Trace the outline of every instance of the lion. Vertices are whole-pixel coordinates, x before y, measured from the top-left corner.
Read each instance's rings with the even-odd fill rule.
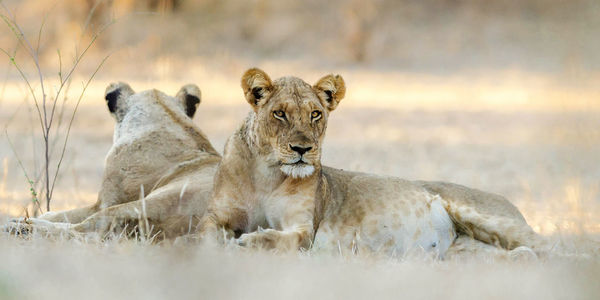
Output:
[[[163,237],[179,236],[193,229],[204,212],[206,204],[211,195],[213,177],[221,157],[205,135],[191,120],[200,102],[200,89],[195,85],[188,84],[182,87],[174,98],[156,90],[151,90],[137,93],[127,84],[121,82],[110,84],[106,89],[105,98],[109,112],[116,121],[112,146],[106,157],[102,183],[96,203],[89,206],[62,212],[48,212],[37,218],[13,220],[13,225],[19,224],[27,230],[37,228],[52,232],[70,230],[77,232],[85,232],[94,231],[104,233],[112,229],[121,229],[128,225],[132,226],[147,224],[146,233],[161,232]],[[142,218],[148,222],[137,222]]]
[[[206,137],[189,119],[193,117],[200,100],[200,91],[195,85],[184,86],[174,98],[155,90],[136,94],[127,84],[119,83],[108,86],[105,96],[109,110],[117,122],[115,127],[114,144],[107,156],[103,182],[96,205],[63,212],[45,214],[39,219],[15,220],[29,229],[33,227],[45,230],[73,230],[81,232],[93,231],[102,233],[129,225],[145,225],[138,221],[143,217],[148,220],[155,232],[162,232],[164,237],[176,237],[194,232],[199,216],[203,215],[212,191],[213,176],[220,158]],[[451,203],[468,207],[473,206],[485,217],[500,217],[499,221],[517,222],[517,226],[526,222],[519,211],[503,197],[449,183],[421,181],[413,183]],[[468,225],[471,219],[465,218],[459,236],[449,251],[472,251],[474,237],[492,244],[508,242],[500,234],[490,235],[491,230]],[[352,177],[357,174],[323,167],[324,184],[333,185],[337,182],[342,190],[347,189],[347,181],[353,181]],[[320,218],[324,217],[324,201],[320,201],[319,212]],[[353,244],[363,231],[352,229],[355,237]],[[329,215],[336,209],[328,199]],[[301,174],[302,170],[292,168],[288,172]],[[173,155],[172,145],[176,145],[180,151]],[[340,194],[340,189],[327,188],[322,191],[330,190]],[[335,95],[338,102],[344,95],[339,92]],[[260,95],[263,91],[256,89],[252,92]],[[355,212],[361,216],[362,208]],[[13,223],[8,229],[16,229]],[[326,95],[334,93],[323,90]],[[238,230],[236,235],[241,234],[242,230]],[[335,198],[341,197],[330,193]],[[473,245],[480,247],[483,243]]]
[[[490,248],[525,251],[540,250],[544,242],[529,226],[517,208],[503,197],[444,182],[410,181],[394,177],[345,171],[321,165],[321,151],[329,116],[345,96],[346,88],[343,78],[338,75],[326,75],[311,86],[297,77],[285,77],[272,81],[264,71],[254,68],[243,73],[241,84],[246,100],[252,108],[244,122],[227,141],[222,159],[215,175],[213,194],[205,214],[200,223],[199,236],[202,241],[232,241],[244,247],[285,251],[303,249],[322,249],[335,252],[344,251],[401,255],[417,249],[443,257],[447,254]]]

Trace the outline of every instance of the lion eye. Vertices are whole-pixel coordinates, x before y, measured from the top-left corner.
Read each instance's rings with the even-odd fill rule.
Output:
[[[279,119],[284,120],[285,118],[285,112],[281,110],[277,110],[273,112],[274,117]]]
[[[311,118],[313,121],[316,120],[320,119],[321,115],[321,112],[316,110],[311,113]]]

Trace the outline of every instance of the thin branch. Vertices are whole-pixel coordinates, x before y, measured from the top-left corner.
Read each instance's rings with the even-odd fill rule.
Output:
[[[110,55],[103,59],[85,84],[77,101],[70,119],[59,159],[54,174],[54,178],[50,178],[50,168],[51,158],[55,149],[63,122],[63,115],[67,97],[66,94],[71,82],[71,78],[85,55],[101,34],[116,21],[113,19],[94,34],[90,41],[81,53],[76,49],[75,61],[65,77],[63,73],[62,56],[58,48],[59,69],[58,76],[60,81],[60,85],[54,97],[50,100],[46,94],[45,79],[40,65],[39,54],[43,30],[49,14],[45,15],[37,35],[37,42],[35,50],[14,16],[1,0],[0,5],[6,12],[6,16],[0,12],[0,16],[8,26],[16,37],[20,45],[23,46],[35,65],[41,89],[42,96],[39,102],[29,79],[15,61],[14,55],[10,55],[7,51],[1,49],[15,66],[26,83],[30,93],[33,97],[42,132],[44,152],[44,163],[34,183],[26,173],[26,177],[37,200],[35,189],[40,179],[45,187],[39,188],[44,191],[46,202],[46,210],[50,212],[50,203],[58,176],[61,168],[74,119],[85,92],[91,82]],[[81,40],[89,25],[96,9],[103,0],[97,0],[88,15],[82,31]],[[61,106],[57,128],[52,133],[52,127],[56,114],[56,109],[61,93],[65,94],[63,102]],[[52,107],[49,112],[48,104],[53,99]]]
[[[56,181],[65,153],[67,144],[74,119],[79,106],[85,92],[90,83],[102,66],[110,56],[110,54],[104,58],[95,70],[84,86],[84,87],[77,101],[73,112],[70,119],[69,124],[67,128],[67,131],[62,149],[61,155],[57,166],[55,175],[53,179],[52,185],[49,192],[51,198],[53,193]]]
[[[42,21],[42,25],[41,23],[40,28],[38,34],[36,49],[36,53],[39,53],[39,49],[41,38],[42,32],[48,16],[49,14],[49,10],[44,16],[43,20]]]
[[[0,90],[0,104],[3,102],[4,98],[5,91],[10,73],[11,73],[11,67],[10,69],[11,63],[9,63],[9,66],[6,70],[3,83],[2,82],[2,87]],[[18,48],[18,44],[14,48],[12,56],[13,58],[16,54],[17,48]]]
[[[54,151],[59,140],[60,132],[61,134],[60,129],[62,128],[66,104],[66,103],[68,99],[68,91],[70,90],[70,86],[71,86],[72,81],[71,79],[65,83],[65,89],[63,95],[63,100],[59,111],[58,112],[58,122],[56,126],[55,127],[55,137],[52,144],[51,149],[51,156],[55,155],[54,154]]]
[[[59,61],[59,70],[58,74],[61,87],[64,83],[63,84],[62,72],[62,59],[60,51],[60,49],[57,49],[57,53]]]
[[[15,18],[4,4],[2,1],[0,4],[6,11],[10,17],[12,23],[20,35],[20,40],[24,42],[28,46],[29,53],[32,58],[37,70],[38,77],[40,84],[42,95],[43,119],[43,134],[45,150],[45,164],[46,186],[46,207],[49,212],[50,200],[48,192],[49,188],[49,151],[48,147],[49,135],[48,118],[46,106],[47,101],[47,97],[45,92],[45,88],[44,84],[43,75],[39,62],[39,53],[33,50],[33,48],[31,44],[24,34],[24,32],[16,22]],[[6,21],[5,17],[2,18]]]
[[[87,30],[88,27],[91,22],[91,20],[98,6],[103,2],[105,2],[102,0],[99,0],[95,1],[93,6],[90,10],[90,11],[86,17],[86,19],[82,28],[81,33],[79,40],[82,40],[84,35]]]
[[[35,190],[34,183],[30,178],[28,175],[26,170],[22,163],[22,161],[16,151],[14,145],[11,140],[8,134],[7,128],[5,128],[5,135],[10,146],[11,150],[15,156],[20,167],[30,187],[30,191],[32,196],[32,201],[37,204],[38,208],[41,213],[41,207],[38,199],[37,198],[37,193]]]
[[[40,123],[42,130],[44,130],[44,125],[42,121],[41,111],[34,91],[28,79],[22,70],[16,62],[15,58],[8,53],[8,52],[1,48],[0,47],[0,51],[6,54],[11,62],[16,68],[25,82],[26,82],[28,88],[34,100]]]
[[[95,34],[90,42],[81,54],[76,59],[74,64],[67,75],[64,77],[64,81],[67,81],[71,76],[84,56],[91,47],[95,41],[96,41],[100,34],[104,32],[108,27],[114,23],[114,21],[111,21],[111,22],[105,25],[100,31]],[[56,106],[56,101],[55,101],[52,108],[49,126],[51,126]],[[61,84],[58,91],[57,90],[56,98],[58,98],[64,86],[64,82],[63,84]]]
[[[23,106],[24,105],[26,104],[28,96],[29,95],[25,94],[25,97],[17,107],[14,112],[10,115],[8,119],[4,125],[4,130],[5,128],[5,131],[15,118]]]
[[[16,22],[14,17],[11,13],[9,9],[5,6],[3,2],[0,2],[0,4],[4,9],[7,13],[10,18],[10,20],[4,15],[0,15],[4,20],[11,28],[18,38],[22,45],[26,46],[27,51],[33,60],[37,70],[39,80],[41,85],[42,97],[42,103],[44,115],[44,120],[43,124],[45,125],[44,130],[45,132],[47,129],[47,113],[45,108],[46,106],[46,97],[43,76],[39,62],[38,52],[34,52],[32,45],[26,37],[24,32]],[[39,111],[39,105],[38,108]]]
[[[55,130],[50,148],[50,156],[54,158],[55,151],[60,140],[61,134],[61,130],[64,131],[63,126],[64,116],[66,109],[66,103],[68,99],[68,93],[73,79],[69,79],[65,84],[65,88],[63,94],[63,100],[59,110],[58,111],[58,123],[54,126]]]

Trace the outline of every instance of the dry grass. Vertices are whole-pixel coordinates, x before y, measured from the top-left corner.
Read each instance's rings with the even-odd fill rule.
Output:
[[[177,298],[246,299],[304,299],[308,298],[333,299],[397,298],[426,299],[442,297],[446,299],[502,298],[507,299],[598,299],[600,288],[596,283],[600,270],[600,262],[596,259],[582,256],[550,259],[533,262],[513,262],[482,257],[464,261],[435,261],[411,256],[402,260],[395,259],[344,257],[302,254],[296,255],[277,255],[268,253],[166,245],[149,246],[144,243],[126,240],[100,242],[93,238],[86,240],[49,240],[37,236],[28,241],[0,235],[0,299],[82,299],[133,298],[154,299]]]
[[[517,205],[536,232],[553,237],[574,255],[566,257],[550,257],[534,262],[513,262],[482,256],[466,261],[433,261],[425,258],[333,257],[318,253],[285,255],[157,244],[119,238],[103,241],[92,235],[69,240],[35,235],[26,241],[0,233],[0,299],[215,298],[433,298],[600,299],[600,251],[597,242],[600,238],[600,79],[598,47],[598,4],[594,0],[559,1],[530,0],[512,4],[505,1],[456,1],[435,0],[415,2],[314,1],[264,1],[187,1],[180,12],[170,12],[164,6],[153,12],[134,1],[119,1],[111,11],[100,1],[99,17],[88,21],[92,32],[115,16],[117,22],[104,34],[74,78],[66,110],[72,109],[77,95],[98,60],[109,53],[114,54],[89,87],[76,117],[63,167],[55,189],[52,210],[70,209],[93,203],[100,186],[104,157],[111,145],[113,124],[101,95],[109,81],[125,80],[137,91],[155,87],[173,95],[181,85],[191,81],[201,86],[203,99],[194,121],[205,131],[217,149],[223,149],[224,142],[248,111],[237,80],[246,68],[258,65],[274,77],[292,74],[313,82],[330,71],[344,75],[348,88],[347,97],[331,116],[322,160],[329,166],[414,179],[451,181],[506,196]],[[29,35],[38,33],[40,16],[51,12],[42,40],[41,57],[50,92],[56,92],[52,77],[58,67],[55,49],[60,47],[66,62],[73,44],[85,45],[91,35],[81,28],[88,11],[69,1],[50,2],[5,0]],[[40,169],[40,145],[28,92],[10,67],[0,73],[0,130],[6,128],[25,166],[30,170]],[[20,216],[31,203],[29,187],[5,138],[0,143],[0,224],[9,216]],[[0,28],[0,46],[10,52],[17,48],[7,28]]]
[[[597,245],[590,241],[598,238],[600,216],[598,186],[599,165],[595,164],[600,147],[598,110],[558,109],[552,102],[540,109],[510,110],[505,102],[493,111],[486,105],[470,104],[470,109],[461,110],[440,100],[435,106],[413,104],[392,103],[372,93],[370,104],[351,94],[331,117],[323,158],[326,164],[342,168],[393,175],[413,179],[447,180],[506,195],[521,209],[530,223],[538,232],[552,236],[577,255],[565,258],[546,258],[537,262],[513,262],[482,256],[465,262],[451,261],[438,262],[414,257],[394,259],[359,257],[332,257],[320,254],[279,255],[190,247],[179,247],[168,244],[154,245],[132,240],[98,241],[94,236],[73,240],[50,240],[37,236],[28,241],[0,235],[0,296],[7,298],[121,298],[128,297],[158,299],[177,297],[236,298],[394,298],[400,296],[411,298],[444,298],[593,299],[600,296],[595,280],[600,274],[600,260]],[[100,80],[93,86],[78,114],[67,158],[67,167],[57,187],[54,209],[67,209],[94,202],[102,171],[104,154],[110,148],[113,121],[106,111],[101,91],[105,82]],[[237,86],[235,78],[213,85],[200,83],[204,98],[195,120],[219,149],[248,110],[245,103],[234,90],[230,99],[217,93],[223,88]],[[4,143],[0,145],[4,158],[5,175],[0,186],[0,210],[7,215],[19,215],[29,200],[26,187]],[[30,150],[27,118],[16,116],[8,127],[12,136],[23,134],[18,151],[23,154]],[[393,89],[393,82],[363,75],[360,89],[376,91]],[[137,91],[154,86],[172,94],[180,85],[170,82],[155,83],[131,82]],[[7,97],[3,105],[11,112],[20,102]],[[436,90],[436,85],[429,83],[429,90]],[[401,87],[394,89],[401,96]]]
[[[536,94],[542,88],[530,82],[542,82],[550,80],[535,74],[521,74],[522,80],[512,79],[504,73],[488,74],[489,78],[466,84],[469,76],[429,76],[389,73],[384,76],[367,72],[339,70],[348,81],[348,97],[332,115],[328,130],[323,156],[325,164],[346,169],[391,175],[411,179],[445,180],[505,195],[519,207],[536,230],[547,235],[557,232],[583,234],[600,232],[599,183],[597,179],[600,169],[595,163],[600,145],[600,102],[594,100],[595,89],[578,89],[570,101],[544,96],[558,93],[547,84],[543,94]],[[57,185],[55,209],[69,209],[93,202],[100,183],[104,157],[110,147],[113,123],[101,95],[109,80],[99,79],[91,85],[75,122],[65,168]],[[217,149],[222,149],[225,140],[249,110],[242,98],[235,75],[197,72],[192,76],[202,89],[203,100],[195,120],[207,134]],[[40,163],[32,159],[32,126],[20,84],[8,82],[0,116],[22,157],[26,166],[30,168]],[[0,144],[4,174],[0,186],[0,211],[10,215],[20,215],[30,199],[26,183],[22,178],[16,161],[7,144]],[[129,82],[137,91],[157,87],[173,95],[184,82],[143,82],[134,80]],[[508,97],[502,102],[488,102],[481,99],[497,93]],[[273,76],[289,74],[293,66],[274,67]],[[300,76],[315,81],[322,73],[299,70]],[[430,99],[425,101],[411,95],[422,89],[418,97]],[[523,97],[509,97],[521,89]],[[493,82],[492,77],[496,77],[496,86],[480,82]],[[397,101],[392,100],[392,95],[397,95]],[[567,87],[557,86],[557,91]]]

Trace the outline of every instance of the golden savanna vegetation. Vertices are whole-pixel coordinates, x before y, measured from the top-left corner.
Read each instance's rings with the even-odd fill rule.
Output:
[[[183,247],[122,238],[102,240],[92,235],[73,240],[35,235],[26,240],[0,234],[0,298],[172,298],[176,297],[231,298],[367,298],[505,298],[597,299],[600,291],[595,281],[600,275],[600,44],[600,2],[593,0],[560,0],[492,1],[474,0],[378,1],[172,0],[140,1],[99,0],[19,1],[5,0],[1,2],[0,53],[0,223],[17,216],[34,216],[47,210],[47,191],[51,190],[50,210],[70,209],[93,203],[99,190],[105,156],[111,145],[113,124],[102,95],[109,82],[126,81],[137,91],[156,88],[173,96],[184,83],[195,83],[202,89],[202,102],[194,119],[219,151],[249,110],[238,83],[246,68],[259,67],[274,77],[294,75],[313,83],[327,73],[341,74],[347,83],[346,97],[330,118],[322,158],[328,166],[413,179],[449,181],[506,196],[521,210],[531,227],[571,250],[571,255],[532,262],[500,261],[482,256],[466,262],[433,261],[416,257],[393,258],[333,257],[302,253],[290,255]],[[50,190],[46,185],[44,134],[36,105],[41,109],[45,92],[48,114],[56,103],[55,117],[48,135]]]

